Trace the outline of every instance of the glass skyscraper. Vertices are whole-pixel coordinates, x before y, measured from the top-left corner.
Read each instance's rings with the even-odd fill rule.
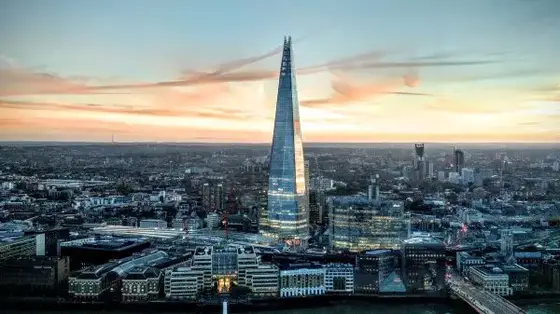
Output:
[[[270,160],[267,210],[261,212],[260,230],[263,235],[273,241],[280,241],[292,246],[298,246],[305,243],[309,236],[309,217],[304,158],[299,112],[295,74],[293,63],[292,44],[291,38],[287,36],[284,40],[283,52],[280,71],[275,118],[272,144]]]

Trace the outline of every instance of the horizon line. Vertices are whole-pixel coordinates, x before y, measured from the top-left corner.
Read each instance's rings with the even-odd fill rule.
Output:
[[[98,141],[76,140],[0,140],[0,145],[6,143],[68,143],[91,144],[183,144],[198,145],[202,144],[221,145],[271,145],[271,142],[214,142],[192,141]],[[517,142],[498,141],[486,142],[476,142],[478,141],[466,142],[440,141],[379,141],[365,142],[357,141],[355,142],[304,142],[303,145],[330,144],[344,145],[369,144],[416,144],[420,143],[427,144],[482,144],[486,145],[497,144],[513,144],[536,145],[548,144],[549,145],[560,145],[560,142],[546,141],[537,141],[525,142],[521,141]]]

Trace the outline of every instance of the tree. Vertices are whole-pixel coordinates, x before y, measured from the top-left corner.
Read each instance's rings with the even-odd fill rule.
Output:
[[[117,193],[121,195],[125,195],[126,196],[132,193],[133,192],[132,188],[128,185],[124,183],[120,183],[116,188]]]

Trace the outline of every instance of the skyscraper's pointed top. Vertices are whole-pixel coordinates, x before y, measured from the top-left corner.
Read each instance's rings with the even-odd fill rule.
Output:
[[[291,36],[284,36],[284,45],[285,47],[289,47],[291,44]]]

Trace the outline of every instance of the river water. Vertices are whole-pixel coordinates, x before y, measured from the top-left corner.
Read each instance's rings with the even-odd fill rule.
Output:
[[[289,310],[258,312],[248,312],[252,314],[378,314],[471,314],[476,313],[468,307],[455,307],[439,304],[413,305],[401,305],[388,301],[386,305],[374,304],[352,305],[344,305],[321,308],[314,308],[295,310]],[[547,304],[523,306],[528,314],[560,314],[560,303],[558,304]],[[107,311],[64,311],[65,313],[80,314],[134,314],[131,312]],[[0,306],[0,313],[7,314],[58,314],[64,312],[34,311],[2,311]],[[144,313],[154,313],[148,311]],[[157,314],[166,314],[162,312]]]
[[[352,305],[336,306],[325,308],[321,308],[294,310],[272,311],[265,313],[274,314],[360,314],[373,314],[377,313],[382,314],[471,314],[475,312],[469,308],[464,308],[452,307],[440,304],[426,305],[407,305],[389,304],[385,305],[373,304],[365,305]],[[560,314],[560,304],[522,306],[529,314]]]

